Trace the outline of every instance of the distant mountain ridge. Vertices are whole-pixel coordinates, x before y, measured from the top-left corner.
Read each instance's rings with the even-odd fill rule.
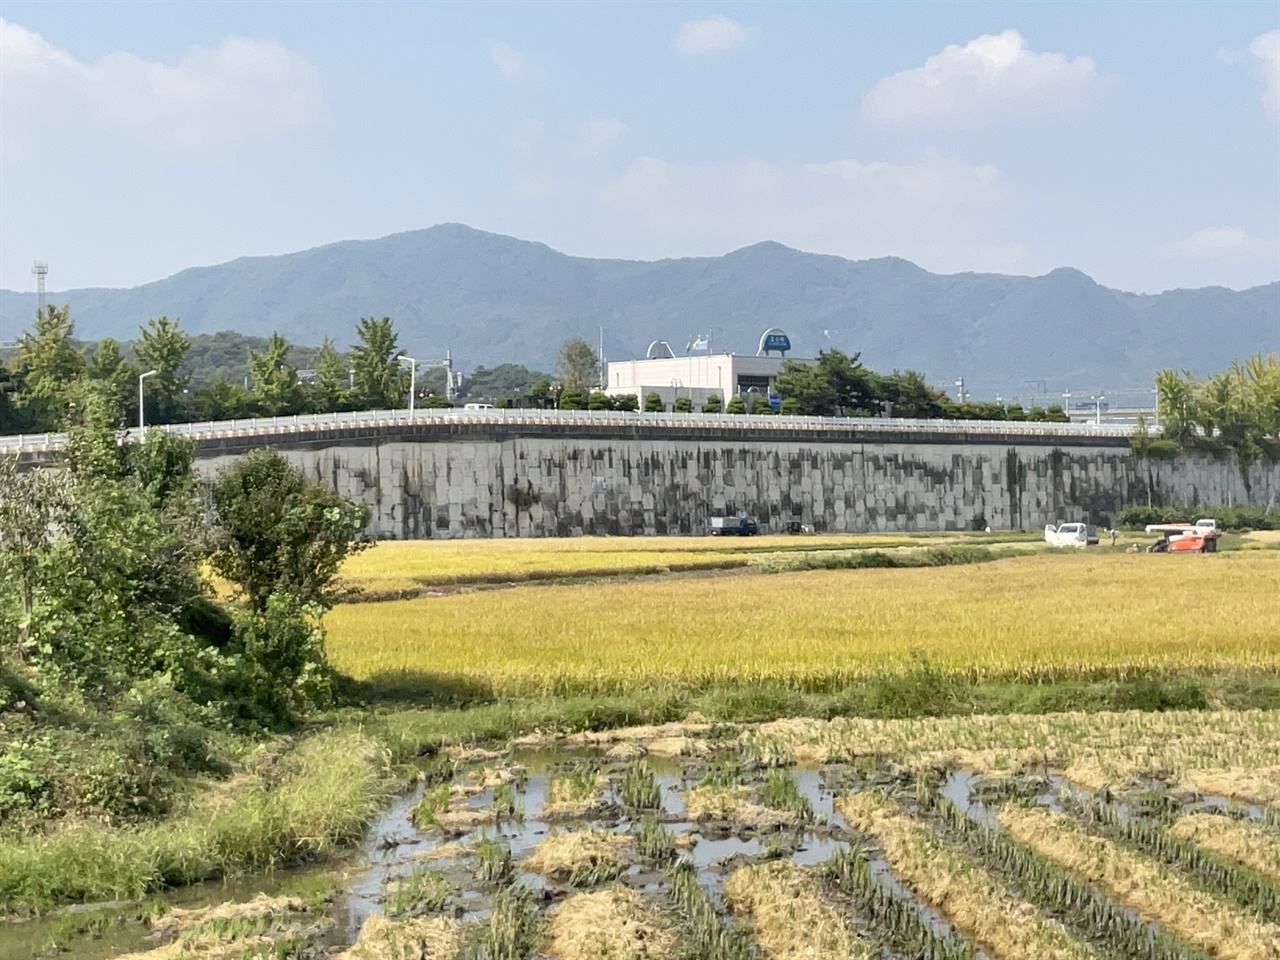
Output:
[[[407,351],[421,359],[443,357],[447,349],[463,368],[512,361],[552,370],[560,343],[574,335],[596,342],[603,326],[605,353],[611,360],[642,357],[650,340],[663,339],[680,351],[691,336],[711,331],[716,351],[753,353],[761,331],[775,325],[789,332],[796,356],[808,357],[831,345],[861,355],[876,370],[915,368],[940,385],[962,376],[975,396],[1027,394],[1029,382],[1049,392],[1148,386],[1155,369],[1167,366],[1209,373],[1253,352],[1280,350],[1280,281],[1240,292],[1214,287],[1142,296],[1105,288],[1077,270],[1061,268],[1038,278],[975,273],[936,275],[900,258],[851,261],[763,242],[717,257],[645,261],[589,259],[564,255],[545,245],[448,224],[367,241],[345,241],[282,256],[241,258],[221,265],[191,269],[129,290],[89,289],[50,293],[50,302],[70,302],[79,337],[131,339],[148,316],[178,316],[191,334],[229,329],[256,335],[278,330],[295,343],[316,344],[325,334],[346,345],[360,316],[392,316]],[[35,294],[0,291],[0,340],[27,328],[35,308]]]

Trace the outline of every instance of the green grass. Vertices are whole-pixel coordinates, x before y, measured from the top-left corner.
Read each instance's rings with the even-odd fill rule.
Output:
[[[201,797],[186,814],[137,828],[115,828],[89,823],[0,844],[0,912],[41,910],[60,903],[137,899],[167,887],[321,859],[343,845],[358,841],[388,794],[384,749],[367,735],[335,730],[309,737],[258,776],[245,776]]]

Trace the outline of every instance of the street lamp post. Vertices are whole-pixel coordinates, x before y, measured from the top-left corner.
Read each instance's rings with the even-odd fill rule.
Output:
[[[1070,413],[1070,402],[1071,394],[1069,390],[1063,392],[1064,406],[1064,412],[1066,415],[1069,423],[1071,418]]]
[[[411,417],[413,416],[415,409],[416,379],[416,365],[417,361],[413,358],[406,356],[400,356],[397,361],[402,365],[408,362],[411,375],[408,410]]]
[[[139,423],[138,425],[140,434],[143,432],[145,424],[144,391],[144,383],[145,379],[158,374],[158,370],[153,369],[141,374],[138,379],[138,405]]]
[[[1100,394],[1090,397],[1095,403],[1095,426],[1101,426],[1101,404],[1105,399],[1105,395]]]

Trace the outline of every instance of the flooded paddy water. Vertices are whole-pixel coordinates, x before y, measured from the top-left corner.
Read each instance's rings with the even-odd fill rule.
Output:
[[[1004,811],[1029,810],[1081,821],[1100,843],[1116,838],[1141,854],[1141,840],[1184,815],[1210,816],[1280,841],[1269,806],[1169,790],[1156,782],[1092,792],[1044,769],[999,776],[955,766],[902,768],[886,763],[766,763],[732,739],[650,736],[627,742],[514,744],[503,750],[458,751],[421,769],[376,819],[359,849],[319,866],[182,889],[145,904],[91,904],[37,919],[0,923],[0,960],[64,955],[80,960],[142,955],[151,960],[348,957],[352,960],[611,956],[657,958],[865,957],[948,960],[1030,956],[1028,944],[1041,944],[1049,957],[1102,955],[1187,960],[1209,954],[1110,882],[1055,866],[1051,856],[1005,836]],[[1207,853],[1172,863],[1204,888],[1213,869],[1214,897],[1257,927],[1257,946],[1231,955],[1269,960],[1280,953],[1280,861],[1274,874]],[[1013,948],[991,931],[1026,921]],[[1037,877],[1062,872],[1060,904]],[[1181,851],[1195,840],[1158,841]]]

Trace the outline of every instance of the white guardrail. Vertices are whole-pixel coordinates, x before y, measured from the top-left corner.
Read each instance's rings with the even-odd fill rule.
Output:
[[[908,433],[992,434],[1072,438],[1129,438],[1135,428],[1125,425],[977,420],[942,420],[688,413],[515,409],[467,410],[456,408],[423,408],[410,413],[407,409],[254,418],[161,425],[147,427],[200,440],[356,429],[373,429],[408,425],[450,423],[553,426],[587,425],[596,426],[723,429],[746,431],[849,431]],[[61,433],[0,436],[0,455],[60,450],[67,436]],[[137,435],[136,427],[124,434]]]

